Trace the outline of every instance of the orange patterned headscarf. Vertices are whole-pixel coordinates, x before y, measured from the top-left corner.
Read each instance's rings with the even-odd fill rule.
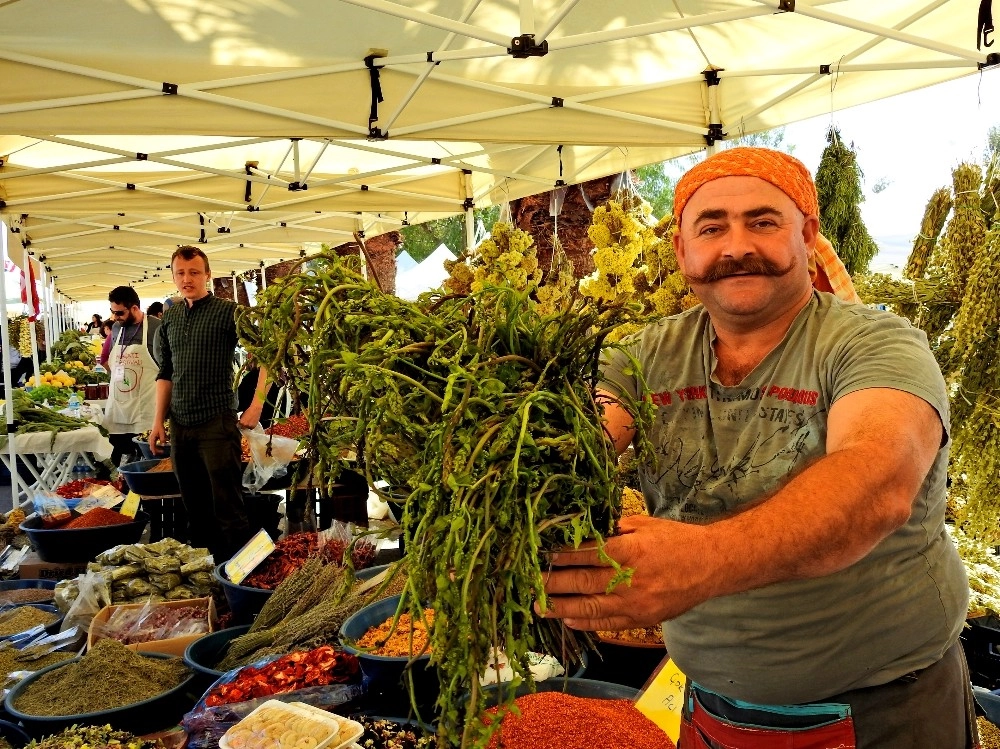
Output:
[[[790,198],[804,215],[819,215],[817,191],[811,174],[802,162],[787,153],[761,148],[738,147],[721,151],[690,169],[680,180],[675,188],[674,211],[675,226],[679,226],[684,207],[693,194],[705,184],[719,178],[733,176],[753,176],[773,184]],[[860,302],[847,271],[828,240],[820,234],[808,265],[814,288],[834,294],[844,301]]]

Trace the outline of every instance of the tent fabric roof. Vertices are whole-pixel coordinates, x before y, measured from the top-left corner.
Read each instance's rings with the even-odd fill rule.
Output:
[[[202,242],[218,258],[217,275],[294,255],[302,242],[341,243],[360,230],[371,234],[546,190],[558,182],[576,183],[703,149],[708,140],[757,131],[975,72],[998,61],[977,49],[979,0],[676,0],[672,2],[573,0],[167,0],[21,0],[0,4],[0,215],[41,255],[66,294],[79,299],[104,296],[103,259],[126,263],[137,285],[163,283],[146,279],[177,244]],[[517,58],[510,51],[544,43],[546,55]],[[382,101],[372,101],[376,78]],[[139,291],[159,297],[169,289]]]

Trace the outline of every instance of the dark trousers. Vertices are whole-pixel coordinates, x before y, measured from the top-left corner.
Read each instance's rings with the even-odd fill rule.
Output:
[[[113,466],[116,468],[121,467],[122,456],[129,456],[128,462],[132,462],[140,451],[133,441],[138,433],[129,433],[125,434],[109,434],[108,438],[113,448],[112,454],[110,459]]]
[[[242,497],[241,438],[238,428],[235,411],[222,414],[196,426],[184,426],[171,419],[170,426],[171,457],[188,519],[190,543],[193,547],[208,547],[217,562],[227,561],[251,536]]]

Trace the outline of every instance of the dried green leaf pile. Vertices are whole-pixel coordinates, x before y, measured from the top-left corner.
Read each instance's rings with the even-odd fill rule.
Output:
[[[527,651],[543,649],[571,662],[581,644],[562,625],[533,615],[534,595],[542,590],[546,550],[603,538],[612,532],[621,494],[615,450],[600,425],[601,408],[595,399],[599,360],[609,332],[638,318],[634,308],[575,297],[555,313],[542,314],[528,292],[504,286],[487,286],[467,296],[440,297],[413,304],[382,293],[336,256],[324,254],[311,262],[309,273],[290,276],[271,284],[239,321],[240,334],[251,353],[281,379],[307,387],[311,426],[310,449],[324,483],[333,483],[344,450],[355,447],[369,481],[386,480],[401,503],[409,577],[403,600],[416,617],[424,604],[436,611],[430,645],[442,688],[437,702],[439,746],[485,746],[490,730],[478,720],[485,701],[477,683],[493,647],[503,649],[519,677],[528,681]],[[652,406],[631,403],[641,434]]]

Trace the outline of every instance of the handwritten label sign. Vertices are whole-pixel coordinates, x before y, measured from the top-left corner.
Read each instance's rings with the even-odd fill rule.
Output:
[[[127,495],[124,503],[119,511],[122,514],[134,518],[138,510],[141,496],[131,490]]]
[[[669,657],[634,705],[636,708],[665,731],[675,745],[679,739],[686,677]]]
[[[108,485],[100,485],[80,501],[74,509],[79,514],[83,514],[96,507],[100,507],[110,509],[124,501],[125,497],[112,486]]]
[[[274,542],[266,531],[260,530],[238,551],[234,557],[225,564],[224,570],[228,579],[235,584],[241,583],[275,548]]]

